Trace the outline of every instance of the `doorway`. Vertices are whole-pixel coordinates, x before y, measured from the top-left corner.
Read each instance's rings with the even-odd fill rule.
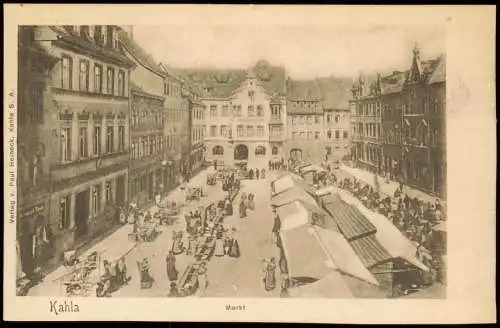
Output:
[[[236,147],[234,151],[234,160],[238,161],[243,160],[248,160],[249,153],[248,151],[248,147],[244,145],[241,144],[237,146]]]
[[[125,201],[125,175],[122,175],[117,178],[116,187],[116,204],[117,206],[121,206],[124,205]]]
[[[75,198],[75,214],[76,236],[78,239],[86,235],[88,231],[89,204],[90,189],[87,189],[77,194]]]
[[[148,198],[149,200],[153,199],[154,195],[154,173],[152,172],[149,173],[148,184]]]

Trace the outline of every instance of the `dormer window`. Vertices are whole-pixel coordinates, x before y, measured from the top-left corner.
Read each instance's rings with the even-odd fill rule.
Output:
[[[80,26],[80,35],[83,37],[89,38],[90,37],[89,26],[85,25],[81,25],[83,26]]]
[[[103,40],[104,42],[102,27],[101,25],[98,25],[94,27],[94,39],[95,43],[99,45],[103,45]]]

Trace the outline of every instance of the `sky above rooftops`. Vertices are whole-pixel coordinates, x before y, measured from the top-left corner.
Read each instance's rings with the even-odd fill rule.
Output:
[[[412,52],[415,42],[419,45],[421,58],[424,60],[436,57],[445,53],[445,32],[443,28],[428,26],[374,26],[370,27],[348,26],[271,26],[241,26],[165,25],[161,26],[134,26],[133,39],[157,60],[171,66],[183,68],[225,68],[230,69],[251,67],[260,59],[266,59],[270,64],[284,66],[292,79],[308,79],[320,76],[354,77],[360,73],[369,74],[379,71],[406,70],[411,66]]]

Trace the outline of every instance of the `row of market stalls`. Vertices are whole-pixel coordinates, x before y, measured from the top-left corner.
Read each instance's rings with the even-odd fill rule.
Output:
[[[416,257],[417,249],[386,217],[367,210],[357,199],[334,187],[317,190],[297,174],[291,173],[282,176],[271,183],[272,195],[272,203],[281,221],[280,242],[282,260],[286,265],[286,269],[291,282],[289,293],[292,297],[358,298],[380,298],[395,297],[395,288],[410,288],[421,272],[430,270]],[[299,169],[299,173],[312,171]]]

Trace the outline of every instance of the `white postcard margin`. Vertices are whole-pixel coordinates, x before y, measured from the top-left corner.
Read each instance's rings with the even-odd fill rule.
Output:
[[[299,6],[159,5],[30,5],[5,5],[4,36],[4,229],[4,319],[19,321],[84,321],[88,320],[151,321],[305,322],[336,323],[478,323],[495,322],[496,315],[495,296],[495,183],[496,179],[495,124],[495,6]],[[239,24],[261,26],[278,24],[297,25],[356,25],[360,26],[381,25],[445,25],[447,33],[447,112],[448,220],[449,237],[448,254],[448,297],[444,300],[291,299],[192,298],[178,299],[148,298],[122,299],[72,298],[79,306],[79,311],[57,315],[50,312],[50,301],[65,299],[38,297],[15,297],[16,180],[17,41],[17,25],[52,25],[102,24],[145,25],[172,25],[201,24],[206,25]],[[225,311],[228,304],[245,306],[245,311],[235,312]]]

